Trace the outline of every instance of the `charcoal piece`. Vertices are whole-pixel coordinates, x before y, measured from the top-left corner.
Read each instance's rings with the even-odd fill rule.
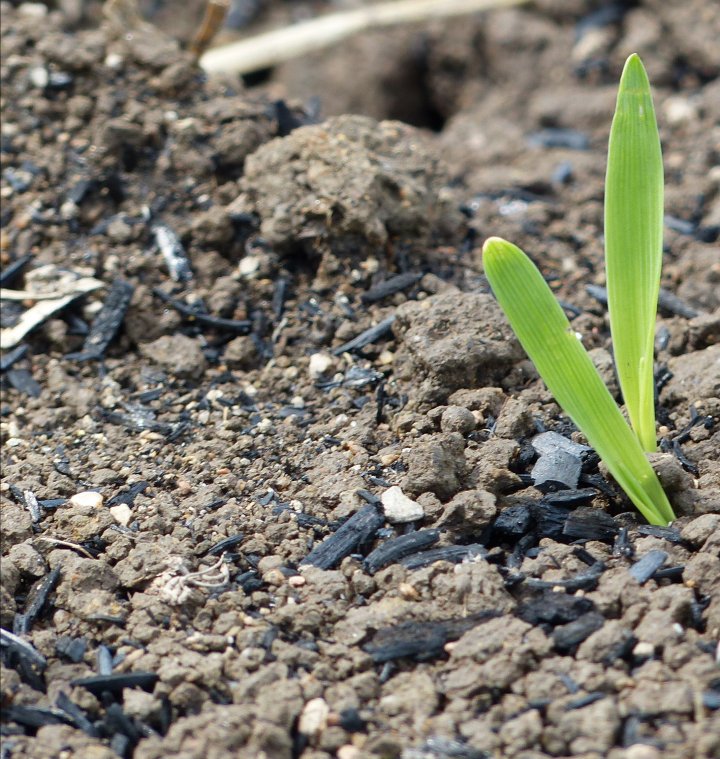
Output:
[[[581,507],[571,512],[566,519],[563,529],[563,536],[570,541],[579,540],[595,540],[605,542],[613,541],[618,532],[619,528],[615,519],[609,514],[599,509],[590,507]]]
[[[657,580],[664,579],[670,579],[674,581],[682,581],[685,566],[683,565],[667,567],[659,569],[654,573],[653,578]]]
[[[56,566],[53,570],[48,573],[43,580],[34,587],[29,595],[28,601],[26,605],[26,611],[22,614],[16,614],[13,625],[15,635],[23,635],[29,632],[34,622],[40,614],[47,601],[50,594],[55,587],[59,579],[61,571],[60,566]]]
[[[371,642],[362,647],[370,655],[376,663],[388,662],[398,658],[412,657],[418,661],[424,661],[434,658],[443,653],[444,646],[449,641],[459,639],[465,632],[479,624],[497,616],[498,612],[485,612],[465,618],[424,622],[412,621],[381,629],[376,633]]]
[[[577,619],[567,624],[555,628],[552,634],[552,637],[555,648],[562,653],[568,653],[593,633],[601,628],[605,624],[605,619],[603,615],[596,611],[592,611],[583,615]]]
[[[330,569],[336,566],[343,559],[372,537],[376,531],[384,524],[384,517],[375,505],[369,504],[354,514],[331,535],[324,540],[320,545],[313,549],[307,557],[302,561],[300,565],[312,565],[322,569]]]
[[[688,319],[692,319],[701,314],[701,311],[690,305],[670,291],[660,289],[658,297],[658,308],[662,311],[666,312],[671,315],[676,315]]]
[[[35,729],[49,725],[62,724],[69,724],[71,719],[62,711],[54,709],[38,707],[18,705],[14,705],[4,710],[3,718],[7,720],[27,727]]]
[[[57,654],[66,658],[75,663],[83,661],[85,653],[87,649],[87,640],[84,638],[73,638],[69,636],[61,636],[56,640],[55,649]]]
[[[542,502],[559,507],[574,507],[589,504],[597,494],[597,490],[593,488],[582,488],[571,490],[562,490],[552,493],[543,494]]]
[[[693,222],[681,219],[668,214],[664,215],[664,223],[667,228],[682,235],[693,236],[697,225]]]
[[[101,408],[99,412],[102,417],[110,423],[122,426],[131,431],[138,432],[149,430],[163,435],[170,442],[180,437],[190,426],[188,422],[183,421],[172,424],[155,421],[154,414],[151,410],[126,404],[126,408],[129,413],[125,414]]]
[[[657,549],[650,551],[642,557],[628,570],[630,575],[641,585],[648,581],[665,562],[668,557],[667,553]]]
[[[211,556],[220,555],[241,543],[245,536],[244,533],[239,533],[219,541],[210,548],[206,553],[206,555]]]
[[[28,642],[1,627],[0,629],[0,647],[5,652],[9,652],[42,670],[46,668],[47,662],[44,656]]]
[[[258,576],[256,570],[248,570],[248,571],[241,573],[234,577],[234,580],[245,593],[249,594],[263,587],[263,581]]]
[[[563,625],[574,621],[586,614],[595,610],[595,605],[590,599],[583,597],[576,597],[563,592],[557,592],[550,590],[546,590],[539,596],[529,601],[520,604],[515,613],[522,620],[533,625],[543,624],[553,626]]]
[[[716,710],[720,709],[720,690],[716,689],[711,689],[703,692],[702,697],[702,703],[705,708],[712,710]]]
[[[193,275],[190,263],[183,246],[175,232],[167,225],[158,223],[151,228],[157,245],[164,259],[170,275],[175,282],[186,282],[192,279]]]
[[[485,751],[472,747],[458,740],[448,738],[440,736],[434,736],[427,739],[418,751],[418,754],[404,751],[403,756],[409,759],[488,759],[490,754]]]
[[[25,343],[21,343],[0,357],[0,372],[6,372],[18,361],[25,357],[30,347]]]
[[[65,357],[72,360],[97,360],[101,359],[121,326],[134,292],[134,287],[128,282],[118,278],[113,281],[100,310],[93,321],[84,343],[81,351],[69,354]]]
[[[614,543],[612,554],[614,556],[620,556],[630,558],[634,555],[634,547],[630,541],[628,535],[628,529],[624,527],[619,529],[619,531]]]
[[[598,562],[586,572],[567,579],[560,579],[548,581],[534,578],[528,578],[524,581],[528,587],[539,589],[545,589],[559,587],[571,592],[579,590],[592,590],[597,587],[598,579],[605,570],[605,566],[602,562]]]
[[[578,40],[586,36],[587,33],[596,29],[601,28],[615,24],[621,21],[628,9],[622,4],[616,3],[608,3],[602,5],[581,18],[577,23],[575,27],[575,35]]]
[[[534,436],[530,442],[535,451],[541,456],[559,450],[572,454],[579,458],[587,456],[592,450],[590,447],[575,442],[564,436],[552,431],[547,431]]]
[[[113,657],[112,653],[108,647],[101,644],[96,651],[96,666],[97,674],[101,676],[107,676],[112,674],[113,666]]]
[[[698,226],[695,231],[695,235],[696,239],[702,242],[711,244],[717,242],[720,237],[720,224],[713,224],[715,225]]]
[[[699,476],[699,471],[696,465],[686,456],[681,447],[679,442],[676,438],[671,444],[672,452],[679,461],[685,470],[688,471],[696,477]]]
[[[504,509],[495,520],[492,526],[493,535],[510,539],[517,538],[529,532],[533,524],[533,518],[531,510],[529,506],[521,504]]]
[[[116,703],[112,703],[107,707],[103,726],[108,733],[114,737],[123,736],[126,740],[126,751],[140,740],[141,735],[133,720],[129,716],[125,714],[120,704]]]
[[[534,504],[532,508],[536,524],[535,531],[538,537],[547,537],[556,540],[562,540],[564,527],[571,512],[567,509],[562,508],[546,504]]]
[[[19,258],[0,269],[0,287],[5,288],[9,288],[15,279],[22,271],[25,266],[32,261],[33,257],[30,253]]]
[[[353,708],[348,708],[341,711],[339,715],[339,726],[349,732],[367,732],[367,723],[361,716],[357,709]]]
[[[340,355],[346,352],[351,352],[362,348],[381,339],[390,333],[396,317],[393,314],[374,326],[366,330],[354,338],[337,347],[332,350],[333,355]]]
[[[565,710],[573,710],[585,707],[602,699],[607,697],[607,693],[596,691],[584,695],[567,703],[565,706]]]
[[[438,561],[446,561],[452,563],[459,563],[469,558],[481,557],[484,558],[487,554],[487,549],[483,546],[479,544],[471,544],[469,545],[455,545],[422,551],[403,558],[398,562],[409,570],[413,570],[426,567]]]
[[[34,493],[28,489],[24,491],[13,485],[10,485],[10,492],[18,503],[29,511],[32,519],[33,523],[38,523],[42,517],[40,505]]]
[[[289,287],[288,279],[283,277],[278,277],[275,283],[271,305],[272,310],[277,322],[281,321],[283,315]]]
[[[106,692],[113,694],[120,694],[124,688],[141,688],[145,690],[150,690],[158,680],[158,675],[151,672],[130,672],[106,675],[99,675],[73,680],[71,685],[83,687],[94,695],[99,697]]]
[[[583,133],[579,131],[571,129],[553,128],[547,128],[531,134],[527,137],[528,144],[535,147],[550,148],[564,148],[573,150],[586,151],[589,147],[589,138]]]
[[[422,550],[437,542],[441,536],[438,529],[428,529],[420,530],[396,537],[386,541],[379,546],[367,556],[364,563],[368,573],[373,574],[381,568],[393,563],[409,555]]]
[[[134,503],[136,496],[144,492],[150,485],[150,483],[146,481],[141,481],[130,486],[127,491],[122,492],[112,497],[107,503],[107,507],[109,507],[121,504],[125,504],[132,507]]]
[[[405,272],[389,278],[373,286],[365,293],[361,297],[362,302],[366,304],[376,302],[412,286],[422,279],[422,273]]]
[[[99,737],[99,731],[88,718],[80,707],[71,700],[64,691],[60,691],[55,702],[55,706],[67,715],[68,720],[76,727],[92,737]]]
[[[579,480],[582,468],[582,460],[576,455],[560,449],[555,450],[541,455],[531,470],[531,474],[535,487],[542,491],[558,487],[572,489],[576,488]]]
[[[701,312],[669,291],[661,288],[658,295],[658,308],[666,312],[671,315],[677,315],[689,319],[698,316]],[[595,285],[586,285],[586,292],[603,305],[607,305],[607,288]]]
[[[206,326],[220,330],[244,335],[249,333],[252,328],[252,322],[249,320],[236,320],[213,316],[193,307],[187,305],[173,298],[159,288],[154,288],[153,293],[165,303],[169,305],[184,317],[202,326]]]

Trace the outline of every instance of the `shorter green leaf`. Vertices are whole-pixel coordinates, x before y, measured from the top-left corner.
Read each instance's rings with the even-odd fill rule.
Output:
[[[656,475],[645,456],[637,438],[628,425],[557,301],[539,271],[522,250],[507,241],[495,237],[487,240],[483,248],[484,270],[497,299],[520,342],[558,403],[585,435],[619,485],[649,522],[656,525],[665,525],[676,517]]]

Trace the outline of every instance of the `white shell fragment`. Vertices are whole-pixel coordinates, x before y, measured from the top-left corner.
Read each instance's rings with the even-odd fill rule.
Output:
[[[102,494],[94,491],[82,491],[72,496],[68,501],[68,505],[72,506],[88,508],[100,508],[103,504],[104,500]]]
[[[390,523],[405,523],[415,521],[425,516],[421,505],[404,494],[399,486],[392,486],[381,495],[381,500],[385,516]]]

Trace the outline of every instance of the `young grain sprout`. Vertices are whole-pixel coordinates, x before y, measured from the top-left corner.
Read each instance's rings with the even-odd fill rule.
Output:
[[[522,250],[507,241],[492,236],[483,246],[483,259],[486,276],[517,337],[556,400],[583,433],[632,502],[651,524],[665,525],[675,518],[671,505],[644,453],[656,451],[653,364],[653,345],[662,256],[663,173],[661,149],[648,78],[640,58],[633,53],[627,60],[621,77],[609,144],[605,194],[605,251],[610,322],[617,372],[632,429],[627,423],[541,274]]]

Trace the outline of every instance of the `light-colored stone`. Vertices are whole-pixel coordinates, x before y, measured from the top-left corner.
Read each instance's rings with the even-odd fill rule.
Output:
[[[319,735],[323,731],[327,725],[327,721],[330,710],[326,701],[322,698],[314,698],[306,703],[299,718],[298,730],[302,734],[310,737]]]
[[[392,486],[385,491],[381,496],[381,500],[385,516],[389,522],[398,524],[410,522],[420,519],[425,515],[421,505],[404,494],[399,486]]]
[[[132,512],[129,506],[123,502],[114,506],[110,507],[109,511],[117,522],[123,526],[127,526],[132,518]]]
[[[101,493],[93,491],[84,491],[76,494],[71,497],[68,502],[68,505],[85,508],[100,508],[103,504],[104,499]]]
[[[313,379],[317,379],[326,374],[332,369],[334,362],[333,357],[326,353],[319,352],[311,355],[309,361],[308,372]]]

